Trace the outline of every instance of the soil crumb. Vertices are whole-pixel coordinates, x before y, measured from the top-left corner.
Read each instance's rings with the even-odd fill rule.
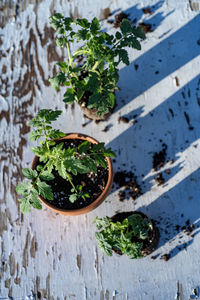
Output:
[[[154,179],[155,179],[155,180],[158,184],[159,187],[161,185],[164,184],[165,181],[163,177],[162,173],[158,173]]]
[[[125,12],[121,12],[115,16],[114,27],[115,28],[121,27],[120,26],[123,19],[127,19],[128,18],[128,14],[123,13]]]
[[[142,28],[145,33],[148,33],[154,31],[152,29],[152,25],[147,23],[142,22],[137,25]]]
[[[126,117],[120,116],[118,119],[119,124],[121,122],[125,123],[129,123],[129,119]]]
[[[128,171],[119,171],[115,173],[114,180],[115,184],[118,185],[119,188],[123,188],[123,190],[120,190],[118,193],[119,201],[123,201],[126,199],[133,198],[131,199],[136,200],[141,194],[142,196],[142,192],[141,188],[137,182],[136,177],[131,171],[127,172]]]
[[[164,166],[166,157],[166,153],[167,145],[165,144],[162,145],[163,149],[159,152],[155,152],[153,156],[153,167],[155,171]]]
[[[144,8],[142,10],[144,14],[152,14],[152,12],[150,8],[148,7]]]
[[[161,259],[165,260],[163,261],[168,261],[170,258],[171,257],[170,254],[165,254],[161,256]]]

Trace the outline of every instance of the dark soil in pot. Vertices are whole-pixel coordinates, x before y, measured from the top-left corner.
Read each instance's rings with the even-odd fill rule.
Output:
[[[153,221],[151,218],[151,221],[153,225],[153,230],[149,232],[149,236],[148,239],[144,240],[136,240],[143,243],[142,255],[145,256],[149,255],[150,254],[157,248],[160,236],[158,228],[155,225],[154,219]],[[143,218],[147,218],[147,216],[141,212],[137,212],[122,212],[115,215],[111,218],[114,222],[119,221],[121,222],[126,218],[134,214],[138,214],[142,216]],[[114,250],[113,251],[120,255],[122,255],[121,251],[112,249]]]
[[[53,192],[54,200],[50,201],[45,199],[46,202],[52,205],[56,208],[70,210],[78,209],[83,208],[87,206],[93,202],[100,196],[104,189],[106,185],[108,178],[108,168],[98,167],[97,170],[97,174],[92,173],[86,174],[81,174],[75,175],[77,176],[72,175],[72,180],[75,186],[79,185],[83,185],[83,191],[89,192],[90,198],[85,199],[79,198],[73,203],[69,202],[69,197],[71,193],[70,191],[72,187],[69,181],[66,180],[59,176],[57,171],[54,170],[53,172],[55,179],[47,182],[51,187]],[[67,150],[68,147],[74,147],[76,148],[84,141],[80,140],[73,140],[69,139],[64,141],[64,146]]]

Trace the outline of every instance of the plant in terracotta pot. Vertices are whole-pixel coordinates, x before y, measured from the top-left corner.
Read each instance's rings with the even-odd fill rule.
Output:
[[[35,130],[31,132],[30,139],[35,141],[40,140],[40,146],[30,148],[35,155],[31,168],[23,168],[22,173],[28,179],[24,182],[18,184],[16,189],[17,193],[23,196],[19,201],[21,202],[20,207],[23,214],[30,211],[31,206],[38,209],[42,208],[42,202],[55,211],[64,214],[69,214],[73,215],[85,213],[97,207],[106,197],[111,187],[113,178],[112,164],[110,158],[115,156],[114,152],[104,147],[104,143],[99,143],[93,138],[80,134],[66,134],[57,129],[52,129],[51,122],[56,120],[62,112],[48,109],[44,109],[39,112],[37,116],[31,120],[30,124]]]
[[[74,19],[67,17],[65,18],[61,13],[57,13],[50,17],[50,23],[57,33],[57,37],[56,42],[59,47],[66,47],[67,51],[67,60],[57,63],[60,70],[55,77],[49,79],[53,87],[58,90],[60,86],[66,86],[67,88],[62,101],[68,104],[72,104],[75,101],[79,103],[85,115],[91,119],[100,120],[105,119],[112,111],[115,105],[115,96],[114,92],[117,88],[117,84],[119,77],[119,70],[118,68],[120,61],[129,66],[129,57],[126,47],[132,48],[140,50],[141,46],[139,39],[144,39],[145,35],[141,27],[133,27],[131,23],[127,19],[123,19],[120,28],[114,35],[101,31],[99,22],[96,17],[90,22],[86,19]],[[73,44],[73,48],[75,43],[78,43],[79,48],[72,53],[69,46]],[[76,62],[81,58],[82,64]]]
[[[155,225],[153,220],[149,219],[146,215],[140,212],[123,212],[117,214],[110,218],[108,217],[98,218],[97,216],[95,220],[98,231],[94,233],[98,244],[98,245],[105,255],[112,256],[113,251],[121,255],[127,255],[131,259],[140,258],[145,256],[149,254],[155,250],[157,246],[159,238],[159,231]]]

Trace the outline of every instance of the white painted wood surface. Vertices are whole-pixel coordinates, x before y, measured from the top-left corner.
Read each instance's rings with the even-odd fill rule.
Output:
[[[1,2],[0,57],[0,151],[1,155],[0,174],[0,299],[30,299],[111,300],[176,300],[200,299],[193,291],[200,286],[200,237],[199,233],[200,219],[200,108],[200,21],[198,6],[190,4],[196,1],[178,0],[155,1],[147,0],[142,1],[130,0],[94,1],[90,0],[56,1],[52,0],[34,1],[6,1]],[[32,210],[29,215],[21,216],[15,190],[16,185],[21,179],[21,168],[30,165],[33,156],[30,151],[28,138],[29,130],[27,123],[39,108],[63,109],[63,114],[56,126],[67,132],[80,132],[89,134],[113,147],[119,155],[113,169],[125,169],[135,171],[144,194],[135,201],[129,200],[119,203],[115,187],[105,202],[90,214],[74,217],[59,216],[44,207],[43,212]],[[91,18],[95,16],[102,18],[103,9],[109,7],[113,12],[119,9],[129,12],[132,18],[153,24],[153,32],[147,34],[147,38],[142,44],[142,52],[130,51],[131,63],[129,67],[121,66],[119,86],[121,90],[117,95],[117,107],[110,119],[105,122],[97,124],[90,122],[84,127],[81,125],[87,121],[82,115],[78,106],[66,110],[62,101],[62,92],[56,93],[48,83],[48,78],[53,74],[54,62],[63,57],[63,53],[55,45],[53,38],[53,31],[49,29],[48,18],[55,11],[68,15]],[[130,260],[126,257],[106,257],[98,250],[94,235],[95,227],[91,224],[95,216],[111,216],[117,211],[130,210],[141,210],[160,222],[161,237],[159,247],[154,254],[158,257],[154,260],[149,257],[139,260]],[[160,152],[163,142],[167,145],[167,159],[174,160],[173,164],[167,163],[162,170],[166,183],[159,187],[154,179],[157,173],[152,170],[152,157],[154,152]],[[188,219],[191,224],[195,224],[193,236],[175,228],[177,224],[183,226]],[[118,123],[118,116],[128,116],[130,120],[129,124]],[[116,32],[105,19],[102,23],[105,30]],[[153,14],[143,14],[142,7],[151,7]],[[159,258],[166,253],[171,253],[171,258],[167,262]],[[107,125],[111,126],[108,132],[102,131]],[[165,174],[164,169],[170,169],[172,174]],[[190,119],[190,124],[185,120],[188,115]],[[136,118],[137,123],[132,122]]]

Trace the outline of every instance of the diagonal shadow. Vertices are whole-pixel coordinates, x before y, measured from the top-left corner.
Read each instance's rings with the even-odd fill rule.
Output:
[[[193,243],[195,236],[199,234],[200,222],[200,216],[199,212],[200,202],[200,187],[199,183],[200,177],[200,173],[199,169],[194,172],[188,176],[178,184],[162,195],[152,203],[146,206],[141,207],[140,211],[142,211],[152,218],[158,221],[158,225],[160,232],[160,238],[159,247],[164,246],[167,242],[168,246],[168,250],[171,258],[176,255],[183,250],[187,250],[187,247]],[[194,224],[194,228],[190,226]]]
[[[121,90],[119,94],[117,94],[117,106],[115,111],[117,111],[137,97],[142,94],[163,79],[196,57],[200,54],[200,47],[197,42],[199,40],[200,32],[199,30],[200,18],[199,14],[185,25],[165,39],[137,58],[128,66],[121,69],[119,74],[120,78],[118,85]]]
[[[177,173],[182,168],[178,160],[181,152],[183,152],[200,137],[200,125],[199,121],[200,107],[200,74],[192,80],[173,95],[167,99],[145,116],[140,117],[143,107],[128,113],[129,120],[137,115],[136,120],[132,125],[126,125],[129,127],[118,136],[111,141],[107,146],[112,148],[117,153],[117,160],[114,165],[115,172],[125,164],[124,168],[132,171],[137,175],[139,183],[143,185],[143,192],[146,192],[152,188],[152,180],[155,175],[150,176],[144,180],[151,171],[153,167],[153,154],[162,150],[163,144],[167,145],[167,155],[166,160],[173,160],[174,164],[168,164],[168,168],[170,169],[170,174],[162,173],[165,179],[165,183]],[[116,186],[113,191],[117,189]]]

